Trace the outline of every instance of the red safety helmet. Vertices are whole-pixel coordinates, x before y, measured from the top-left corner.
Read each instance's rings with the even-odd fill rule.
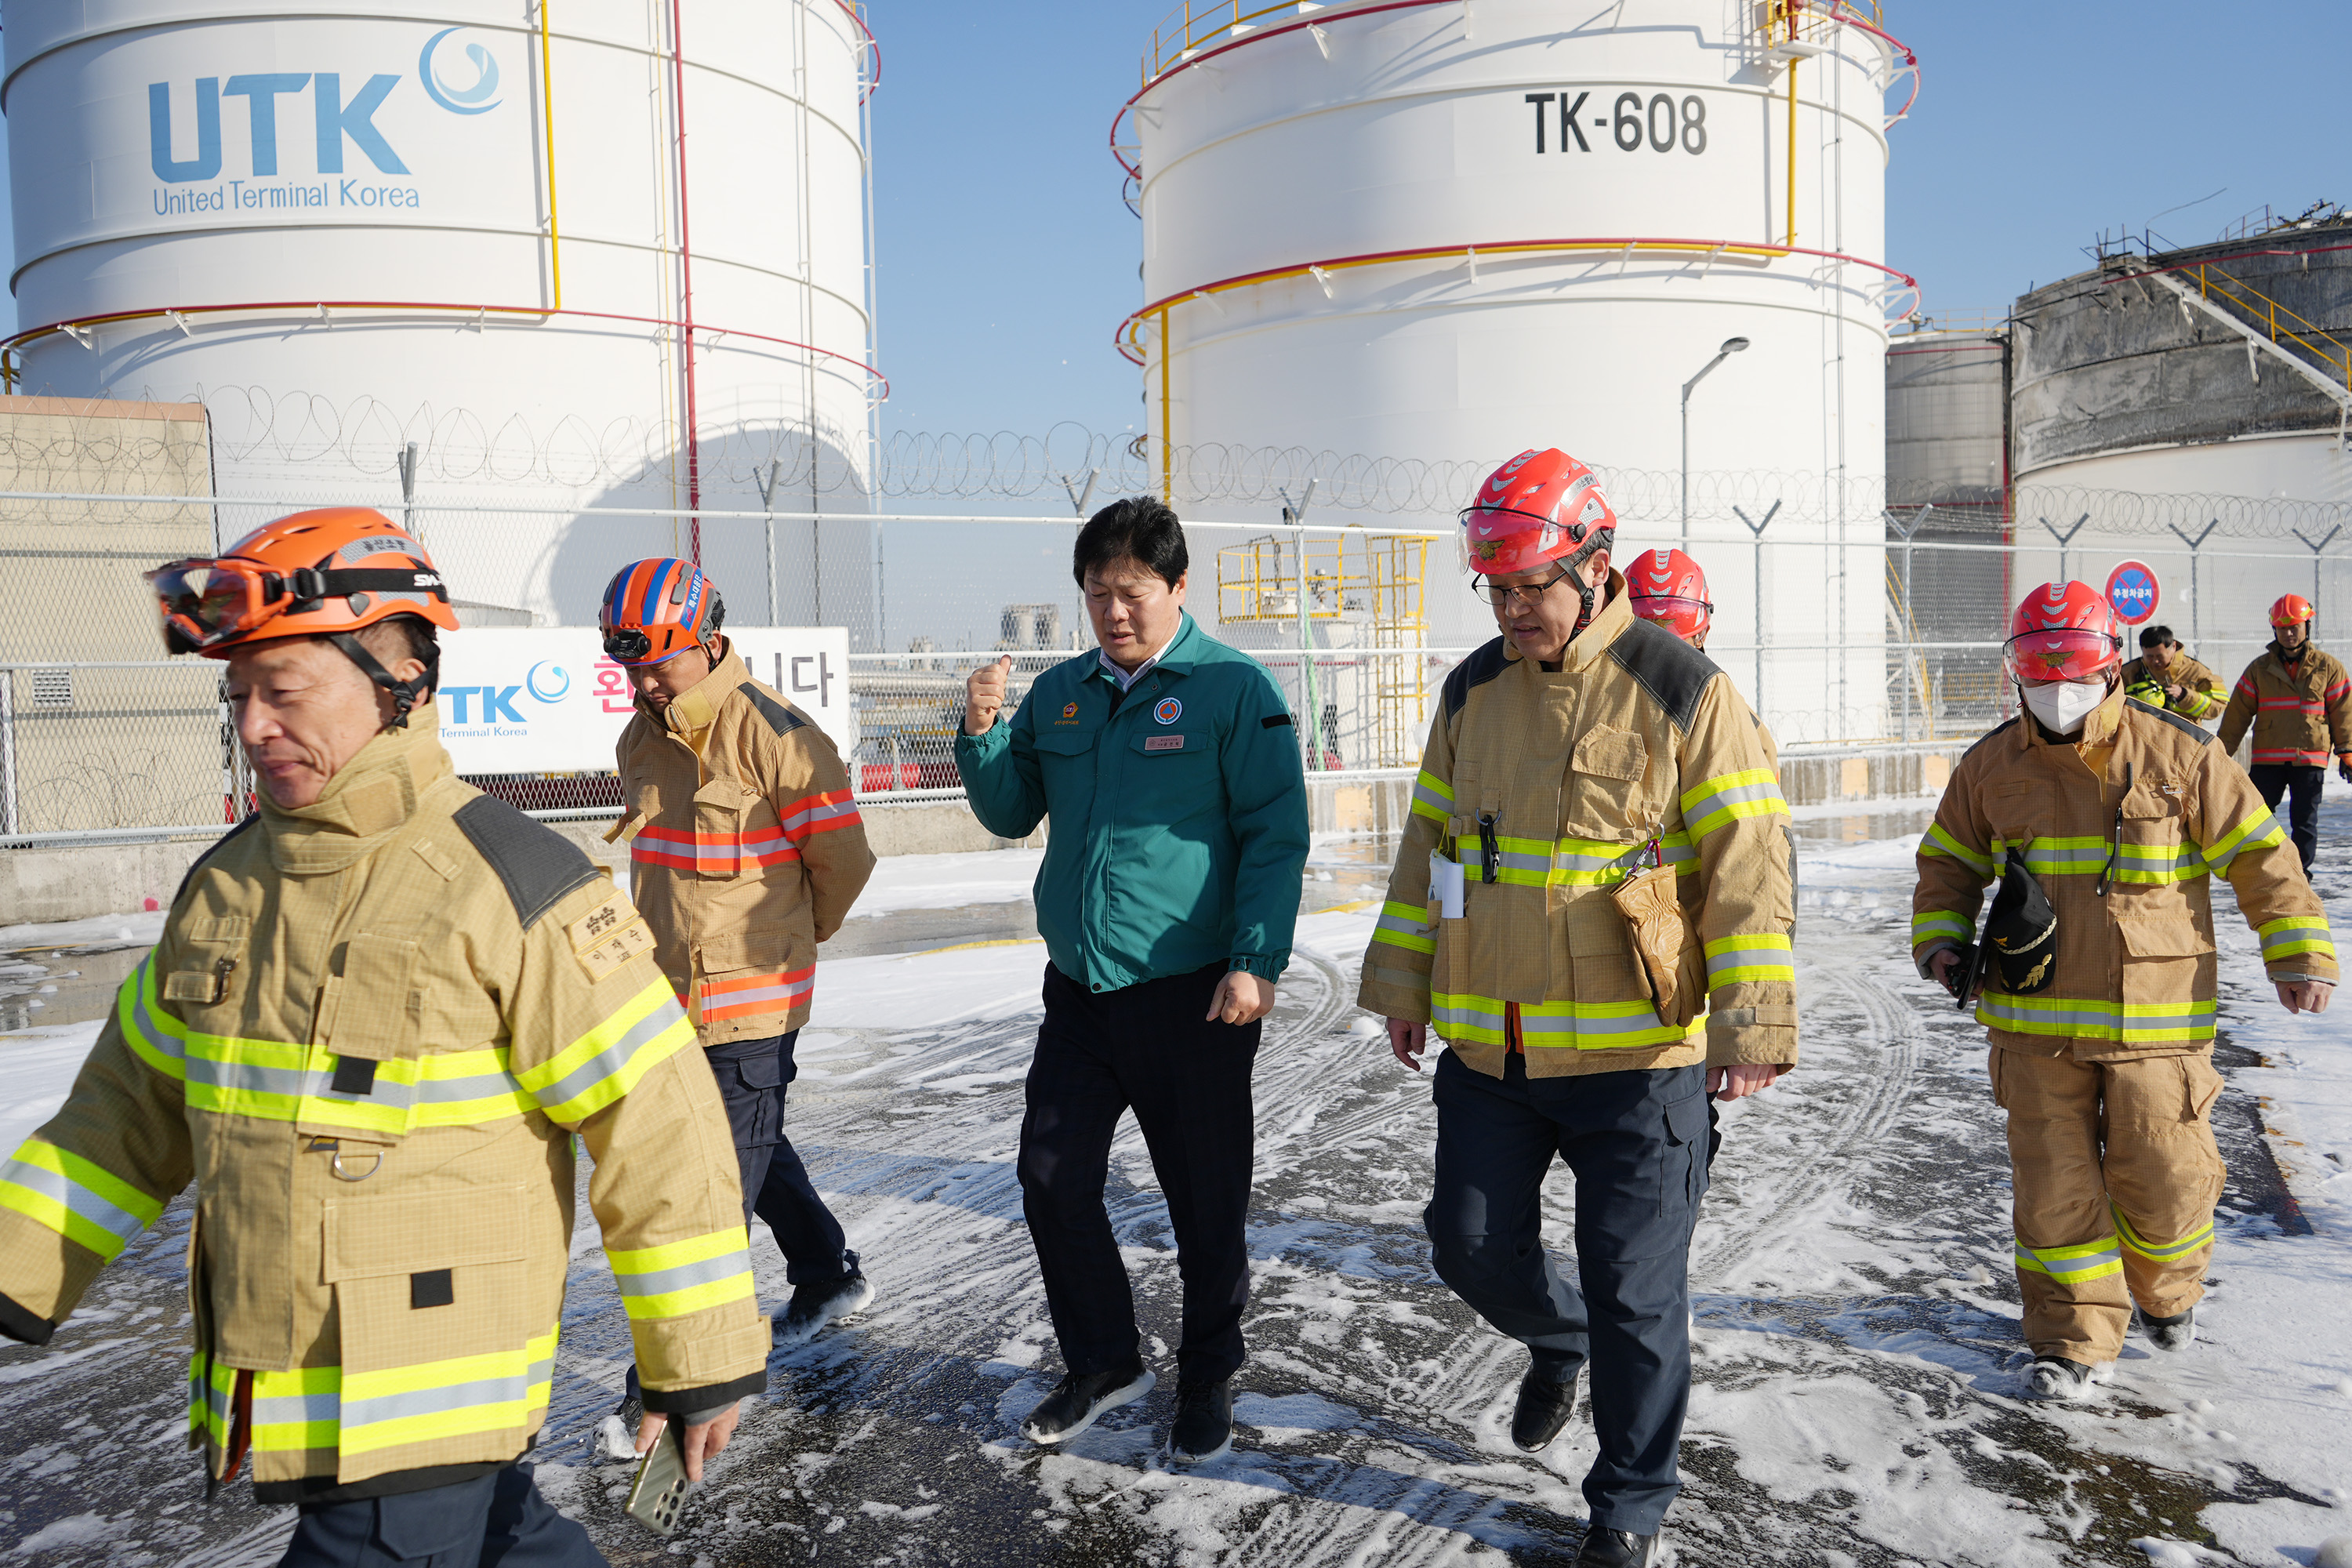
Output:
[[[2086,584],[2071,581],[2046,584],[2031,592],[2013,613],[2004,650],[2004,666],[2011,679],[2023,683],[2080,680],[2120,666],[2124,641],[2122,624],[2105,596]]]
[[[2311,602],[2300,595],[2290,594],[2282,596],[2270,606],[2268,613],[2269,625],[2278,627],[2311,620],[2315,613]]]
[[[1712,605],[1703,567],[1680,549],[1669,548],[1643,552],[1630,559],[1625,572],[1633,615],[1656,623],[1687,642],[1705,636],[1710,628]]]
[[[437,659],[415,681],[398,681],[351,633],[394,616],[413,614],[445,630],[459,629],[445,584],[423,546],[383,515],[368,508],[317,509],[283,517],[247,534],[220,557],[181,559],[143,574],[157,595],[166,647],[173,654],[198,653],[225,659],[235,647],[261,640],[308,636],[326,637],[396,700],[395,728],[436,683]]]
[[[604,652],[617,663],[628,667],[655,666],[714,638],[723,620],[723,606],[717,590],[698,566],[678,558],[649,558],[626,565],[612,579],[604,594],[598,619]]]
[[[1474,574],[1501,575],[1528,571],[1543,563],[1566,558],[1571,567],[1596,551],[1612,548],[1617,519],[1589,467],[1562,451],[1555,448],[1522,452],[1490,475],[1474,502],[1460,513],[1465,564]]]

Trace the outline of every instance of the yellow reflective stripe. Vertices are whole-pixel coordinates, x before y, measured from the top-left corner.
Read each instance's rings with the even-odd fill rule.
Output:
[[[28,1139],[0,1170],[0,1207],[17,1212],[110,1261],[162,1213],[163,1202],[81,1156],[38,1139]]]
[[[2006,1032],[2118,1041],[2129,1043],[2210,1039],[2215,1032],[2216,1003],[2211,999],[2175,1004],[2120,1004],[2107,1000],[2022,996],[1987,990],[1979,999],[1976,1021]]]
[[[1695,841],[1740,818],[1787,814],[1789,809],[1780,794],[1776,777],[1771,769],[1757,767],[1707,779],[1680,796],[1685,832]]]
[[[1411,815],[1425,816],[1443,823],[1448,818],[1454,795],[1450,785],[1424,769],[1419,772],[1412,792]]]
[[[152,950],[117,990],[116,1016],[120,1032],[136,1057],[160,1075],[178,1081],[184,1078],[186,1027],[163,1008],[155,989],[152,973],[153,955]]]
[[[1709,988],[1739,982],[1781,981],[1794,984],[1791,941],[1785,933],[1743,933],[1707,942],[1703,950],[1706,964],[1706,983]]]
[[[199,1352],[191,1360],[189,1376],[189,1430],[193,1436],[210,1439],[215,1446],[226,1447],[236,1369],[223,1364]]]
[[[252,1392],[252,1442],[256,1452],[293,1452],[336,1447],[339,1431],[341,1377],[341,1367],[326,1366],[280,1372],[257,1371]]]
[[[2324,917],[2286,917],[2263,923],[2256,928],[2264,962],[2301,953],[2323,953],[2332,960],[2336,957],[2327,921]]]
[[[1389,900],[1384,902],[1372,939],[1419,952],[1434,954],[1434,941],[1428,926],[1426,908]]]
[[[2249,848],[2270,847],[2284,845],[2288,840],[2286,831],[2269,809],[2262,808],[2242,821],[2202,851],[2204,858],[2214,868],[2226,872],[2237,855]]]
[[[337,1436],[339,1452],[348,1458],[395,1447],[485,1433],[522,1429],[548,1402],[556,1335],[552,1329],[519,1348],[381,1371],[342,1373]]]
[[[2135,1231],[2121,1209],[2110,1199],[2110,1208],[2116,1224],[2123,1247],[2155,1262],[2172,1262],[2183,1258],[2211,1243],[2214,1233],[2210,1220],[2179,1239],[2168,1242],[2150,1242]]]
[[[332,1087],[338,1057],[325,1046],[191,1034],[188,1037],[186,1100],[191,1109],[267,1121],[314,1122],[322,1126],[397,1136],[427,1127],[473,1126],[527,1113],[534,1104],[509,1072],[509,1050],[503,1047],[379,1061],[365,1094],[345,1094]]]
[[[1649,1002],[1596,1003],[1551,1001],[1518,1005],[1523,1044],[1530,1050],[1640,1048],[1704,1038],[1705,1018],[1696,1019],[1685,1030],[1664,1026]],[[1474,994],[1432,993],[1433,1022],[1448,1041],[1500,1045],[1507,1043],[1505,1005],[1501,1000]]]
[[[2118,1238],[2112,1235],[2098,1241],[2055,1248],[2033,1248],[2020,1240],[2014,1243],[2016,1266],[2021,1269],[2071,1281],[2091,1280],[2121,1273]]]
[[[1969,919],[1953,911],[1933,910],[1915,914],[1912,922],[1912,939],[1914,946],[1938,936],[1948,936],[1966,943],[1973,935],[1973,925]]]
[[[1981,876],[1989,878],[1993,870],[1993,860],[1990,853],[1980,853],[1965,847],[1939,823],[1931,825],[1917,854],[1922,858],[1936,856],[1953,858],[1969,866]]]
[[[740,1226],[651,1247],[607,1250],[627,1316],[634,1321],[678,1317],[755,1294],[745,1227]]]
[[[518,1076],[550,1118],[562,1123],[576,1123],[627,1094],[653,1067],[695,1040],[695,1032],[666,978],[656,978],[603,1021],[557,1055]]]

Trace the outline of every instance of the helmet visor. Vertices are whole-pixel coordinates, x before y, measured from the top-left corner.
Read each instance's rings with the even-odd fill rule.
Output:
[[[166,646],[174,653],[199,651],[247,634],[278,616],[292,603],[293,596],[283,578],[256,563],[234,558],[183,560],[144,574],[157,595]]]
[[[2036,631],[2011,638],[2004,646],[2004,666],[2011,679],[2021,682],[2070,681],[2088,679],[2116,666],[2120,659],[2120,640],[2103,632],[2086,628],[2068,627]]]
[[[1696,627],[1711,617],[1711,602],[1683,595],[1637,595],[1630,598],[1633,614],[1643,619],[1672,625]]]

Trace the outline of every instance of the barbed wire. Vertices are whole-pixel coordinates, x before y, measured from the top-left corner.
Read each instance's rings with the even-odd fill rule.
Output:
[[[853,501],[850,511],[877,501],[1066,501],[1090,484],[1095,500],[1160,490],[1165,476],[1179,508],[1278,506],[1301,501],[1313,482],[1315,509],[1395,517],[1449,518],[1508,452],[1443,458],[1347,454],[1308,447],[1202,443],[1163,453],[1158,439],[1062,421],[1043,434],[896,432],[872,444],[864,429],[755,417],[703,435],[694,457],[705,505]],[[405,414],[366,395],[341,403],[320,395],[236,385],[205,393],[212,462],[222,498],[273,481],[329,486],[353,477],[396,486],[404,451],[415,446],[417,487],[462,487],[491,508],[501,492],[586,505],[650,485],[677,487],[687,459],[677,425],[622,418],[600,427],[569,416],[542,429],[522,415],[488,416],[466,407],[422,405]],[[1927,508],[1936,534],[1996,536],[2011,528],[2021,545],[2042,521],[2095,533],[2166,536],[2174,530],[2233,538],[2317,539],[2352,523],[2352,503],[2194,492],[2139,492],[2032,482],[1953,492],[1812,469],[1692,470],[1687,510],[1694,524],[1759,523],[1769,510],[1781,527],[1874,521],[1891,509],[1905,528]],[[0,489],[137,492],[173,452],[164,437],[126,434],[121,419],[68,420],[67,434],[42,437],[21,418],[0,427]],[[1685,502],[1680,471],[1593,464],[1617,513],[1632,525],[1679,522]]]

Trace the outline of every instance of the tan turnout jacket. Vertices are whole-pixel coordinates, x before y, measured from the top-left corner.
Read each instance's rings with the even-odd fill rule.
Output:
[[[2020,853],[2047,893],[2056,917],[2056,970],[2047,990],[2019,996],[1987,986],[1976,1011],[1999,1047],[2091,1061],[2209,1051],[2214,1035],[2217,981],[2210,874],[2224,874],[2259,940],[2273,980],[2336,979],[2337,971],[2326,921],[2284,828],[2223,746],[2189,721],[2126,698],[2119,689],[2086,719],[2081,742],[2049,744],[2031,719],[2012,720],[1979,741],[1957,765],[1918,853],[1913,953],[1924,971],[1937,951],[1972,940],[1983,889],[1996,879],[2000,849]],[[2105,895],[2097,889],[2112,861]]]
[[[2306,644],[2291,671],[2274,642],[2242,673],[2222,717],[2219,733],[2225,752],[2234,754],[2250,724],[2252,730],[2252,763],[2326,766],[2331,753],[2352,753],[2352,682],[2340,660]]]
[[[2152,704],[2203,723],[2222,711],[2226,697],[2217,673],[2176,647],[2168,665],[2160,672],[2149,665],[2145,656],[2127,662],[2122,668],[2121,683],[2126,690],[2142,682],[2152,682],[2160,687],[2180,686],[2182,695],[2177,700],[2168,697]]]
[[[207,851],[176,895],[159,943],[130,977],[64,1107],[0,1167],[0,1325],[41,1343],[99,1274],[193,1178],[198,1196],[189,1257],[194,1342],[189,1434],[219,1475],[226,1455],[249,1439],[257,1483],[361,1484],[398,1472],[514,1460],[546,1418],[573,1219],[575,1132],[596,1163],[590,1197],[625,1303],[649,1409],[698,1412],[763,1388],[770,1334],[756,1302],[730,1134],[709,1070],[632,905],[574,845],[453,775],[430,703],[366,745],[310,808],[265,808]]]
[[[634,892],[653,931],[659,964],[688,1002],[703,1046],[790,1033],[806,1022],[813,995],[816,947],[837,931],[875,867],[845,767],[830,737],[800,710],[754,679],[730,646],[709,676],[658,713],[642,704],[618,743],[616,759],[629,813],[607,837],[630,836]]]
[[[1760,748],[1755,721],[1719,668],[1663,628],[1633,616],[1621,575],[1612,573],[1610,601],[1549,673],[1497,637],[1448,675],[1415,788],[1411,817],[1363,971],[1360,1005],[1386,1016],[1431,1023],[1469,1068],[1499,1078],[1508,1051],[1507,1017],[1515,1012],[1531,1077],[1733,1063],[1792,1063],[1798,1058],[1785,805]],[[1612,898],[1653,842],[1674,867],[1691,935],[1679,959],[1681,986],[1709,997],[1711,1011],[1684,1029],[1663,1023],[1634,960],[1625,922]],[[1433,852],[1462,863],[1465,883],[1461,918],[1433,920],[1429,895]]]

